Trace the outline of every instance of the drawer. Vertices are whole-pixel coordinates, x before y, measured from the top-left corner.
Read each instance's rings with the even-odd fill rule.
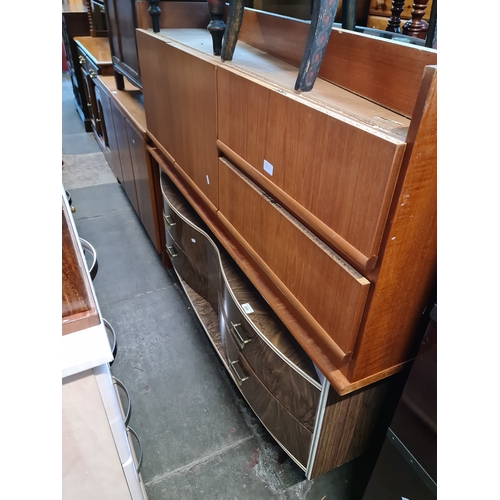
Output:
[[[78,48],[78,59],[81,67],[89,74],[91,78],[95,78],[99,74],[99,70],[98,66],[94,63],[87,53]]]
[[[231,374],[244,397],[263,424],[276,440],[305,468],[307,465],[312,437],[312,433],[297,421],[273,396],[262,383],[250,367],[245,358],[238,349],[230,334],[226,332],[226,341],[228,360]]]
[[[219,311],[220,269],[219,260],[216,251],[211,243],[199,232],[189,226],[181,220],[185,228],[183,233],[188,241],[183,244],[180,243],[173,238],[167,226],[165,233],[167,252],[174,268],[179,275],[194,291],[210,304],[215,313]]]
[[[331,351],[337,362],[345,362],[345,356],[353,350],[370,285],[369,281],[343,260],[225,159],[219,160],[219,209],[218,216],[223,223],[286,297],[297,311],[309,324],[317,336]]]
[[[218,74],[218,135],[221,149],[258,184],[271,193],[284,206],[304,221],[331,246],[343,252],[365,268],[376,260],[406,143],[354,120],[348,120],[326,110],[320,110],[227,70],[219,69]]]
[[[303,425],[312,433],[314,429],[314,425],[320,397],[320,390],[310,382],[291,360],[265,337],[263,333],[256,330],[249,318],[253,313],[246,316],[238,307],[232,293],[226,283],[224,283],[224,293],[222,311],[226,325],[226,332],[232,336],[234,343],[253,371],[274,397]],[[266,330],[266,335],[286,351],[291,352],[296,358],[307,357],[298,344],[292,342],[293,337],[283,328],[279,331],[279,323],[269,321],[268,326],[276,330]],[[257,301],[245,302],[245,307],[253,311],[259,307]]]

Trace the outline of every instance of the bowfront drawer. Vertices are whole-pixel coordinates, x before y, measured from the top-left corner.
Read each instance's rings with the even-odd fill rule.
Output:
[[[227,332],[232,336],[233,342],[260,380],[273,395],[295,418],[311,432],[313,432],[315,419],[320,397],[320,389],[311,382],[311,377],[302,372],[292,361],[285,356],[284,352],[289,352],[296,357],[306,357],[301,348],[292,341],[293,337],[283,328],[280,332],[279,325],[270,318],[268,322],[269,329],[265,335],[256,329],[250,319],[260,305],[255,301],[247,302],[242,306],[249,312],[248,317],[239,310],[232,293],[225,282],[224,284],[223,311]],[[279,349],[273,343],[278,345]]]
[[[218,311],[220,284],[220,263],[218,251],[209,234],[209,230],[203,222],[186,201],[182,195],[162,171],[160,175],[163,198],[163,217],[167,242],[167,251],[174,267],[178,273],[196,293],[209,302],[215,312]],[[171,252],[178,253],[176,249],[180,250],[180,256],[173,256]]]
[[[219,219],[242,245],[286,297],[299,314],[308,322],[315,334],[331,351],[337,362],[344,362],[354,347],[370,283],[261,190],[226,160],[221,158],[219,172]]]
[[[373,265],[376,260],[405,147],[405,141],[383,131],[384,124],[391,124],[402,129],[406,122],[396,125],[397,117],[377,117],[378,109],[371,109],[372,125],[367,125],[368,119],[351,119],[348,113],[336,112],[325,107],[321,109],[308,102],[293,98],[281,92],[221,68],[218,72],[218,136],[220,149],[248,175],[316,232],[331,246],[341,251],[365,268]]]
[[[226,332],[226,342],[229,366],[233,378],[252,409],[267,429],[298,462],[305,468],[307,464],[312,436],[312,433],[292,416],[273,396],[261,382],[238,349],[231,335]]]

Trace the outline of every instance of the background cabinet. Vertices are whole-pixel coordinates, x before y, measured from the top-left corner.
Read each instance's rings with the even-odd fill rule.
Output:
[[[99,143],[117,179],[121,184],[130,202],[145,228],[158,253],[161,253],[161,236],[156,206],[155,181],[157,173],[153,172],[147,147],[149,140],[146,133],[146,125],[142,94],[138,89],[127,82],[125,90],[121,91],[117,89],[114,77],[108,76],[95,79],[95,84],[99,105],[99,110],[102,114],[103,132],[103,139]]]

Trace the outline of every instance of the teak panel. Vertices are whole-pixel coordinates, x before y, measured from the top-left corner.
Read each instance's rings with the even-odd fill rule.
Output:
[[[169,244],[175,244],[183,253],[171,259],[178,273],[206,300],[210,303],[215,312],[220,309],[220,318],[231,324],[239,324],[238,331],[245,330],[244,337],[252,340],[240,347],[253,369],[277,399],[312,431],[319,398],[320,386],[313,363],[260,295],[223,248],[219,247],[217,251],[219,262],[214,264],[215,259],[209,259],[211,254],[216,253],[214,245],[218,241],[163,171],[161,177],[161,184],[164,200],[165,227]],[[177,267],[178,259],[188,257],[194,272],[180,271]],[[218,295],[209,289],[221,289],[218,302],[214,302]],[[220,281],[209,277],[218,272],[221,276]],[[211,252],[208,244],[208,237],[213,243]]]
[[[217,207],[218,203],[217,161],[218,155],[216,144],[216,89],[215,66],[210,63],[168,43],[163,39],[138,30],[137,35],[138,47],[142,70],[141,77],[143,89],[148,132],[158,147],[168,154],[185,174],[213,206]]]
[[[437,64],[437,51],[335,28],[333,28],[318,76],[405,116],[412,116],[425,66]],[[299,67],[306,43],[309,26],[307,22],[245,8],[239,39],[276,57]],[[232,61],[237,62],[237,51]]]
[[[415,355],[420,341],[416,334],[422,314],[430,299],[436,283],[437,221],[437,67],[428,67],[425,72],[417,107],[419,111],[413,118],[408,135],[408,146],[404,159],[393,205],[390,214],[383,245],[381,263],[377,278],[367,303],[367,313],[363,321],[349,376],[352,381],[359,380],[409,359]]]
[[[221,68],[218,72],[218,135],[221,142],[257,171],[246,168],[245,172],[256,180],[274,184],[294,201],[294,206],[285,203],[290,211],[297,203],[298,209],[310,212],[325,227],[322,236],[329,236],[328,229],[336,233],[327,240],[332,245],[354,255],[357,249],[365,258],[365,262],[375,261],[405,146],[403,142],[373,131],[362,125],[317,110],[271,89]],[[265,161],[272,165],[272,175],[266,170]],[[346,241],[354,250],[340,243],[338,239]]]
[[[291,333],[303,349],[329,381],[339,394],[346,394],[360,388],[362,384],[358,383],[353,386],[338,367],[338,360],[342,359],[343,353],[339,353],[338,345],[335,352],[318,338],[317,334],[307,322],[302,315],[297,312],[288,298],[262,270],[245,247],[237,241],[199,195],[171,163],[168,159],[164,158],[157,149],[148,146],[148,150],[161,169],[172,181],[231,257],[237,262],[239,267],[270,306],[276,315]],[[371,380],[365,383],[374,382]]]
[[[265,272],[288,297],[314,329],[319,338],[330,347],[341,364],[345,361],[354,346],[369,286],[369,282],[279,206],[254,184],[240,173],[225,159],[219,161],[219,218],[231,232],[248,250]]]

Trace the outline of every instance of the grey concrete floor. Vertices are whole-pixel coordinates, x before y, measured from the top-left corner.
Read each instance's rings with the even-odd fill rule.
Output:
[[[78,232],[96,248],[99,268],[94,285],[103,316],[114,326],[118,340],[118,352],[110,371],[127,386],[132,402],[130,425],[140,436],[144,454],[142,477],[150,500],[175,499],[263,500],[267,499],[354,500],[366,477],[366,469],[360,473],[359,461],[353,461],[314,480],[306,480],[304,472],[288,458],[281,465],[278,461],[278,447],[254,415],[226,372],[174,276],[163,267],[160,259],[120,185],[105,162],[92,133],[86,133],[74,105],[72,90],[67,74],[62,72],[63,127],[62,149],[67,161],[62,175],[65,188],[70,191],[75,212],[74,217]],[[91,173],[72,170],[71,155],[92,155],[98,166]]]

